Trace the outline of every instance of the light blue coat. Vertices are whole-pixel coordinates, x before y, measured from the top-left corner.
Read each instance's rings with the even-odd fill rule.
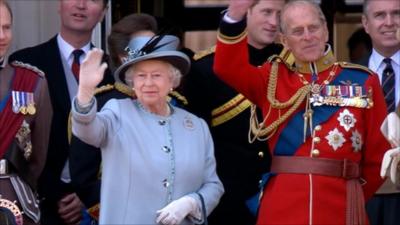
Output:
[[[201,209],[200,201],[195,192],[201,193],[204,197],[207,215],[215,208],[224,191],[222,184],[216,173],[216,166],[213,143],[208,127],[203,120],[188,112],[179,108],[173,107],[172,114],[167,117],[158,116],[143,109],[137,100],[127,99],[116,100],[112,98],[97,115],[96,102],[87,114],[78,113],[75,106],[75,99],[72,105],[72,129],[74,134],[85,142],[102,149],[102,158],[103,162],[101,196],[100,224],[155,224],[156,216],[156,211],[166,206],[170,201],[175,200],[185,195],[190,195],[195,198]],[[193,220],[185,219],[182,224],[193,224]]]

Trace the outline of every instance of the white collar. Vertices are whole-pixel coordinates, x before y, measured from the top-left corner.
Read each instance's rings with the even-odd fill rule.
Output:
[[[377,70],[381,67],[384,67],[383,60],[386,58],[380,54],[374,49],[373,48],[369,62],[369,68],[374,71],[379,71]],[[400,50],[397,51],[397,52],[390,57],[392,61],[392,67],[394,62],[395,63],[394,65],[400,66]]]
[[[57,37],[57,41],[62,57],[70,64],[72,64],[73,57],[72,54],[72,52],[76,49],[66,41],[64,40],[60,34],[58,34]],[[91,43],[89,41],[87,44],[80,48],[80,49],[84,51],[84,53],[81,57],[81,59],[87,54],[91,47]]]

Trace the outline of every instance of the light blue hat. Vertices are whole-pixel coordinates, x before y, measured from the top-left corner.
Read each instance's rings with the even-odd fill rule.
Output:
[[[177,50],[179,44],[179,40],[176,36],[170,35],[159,35],[154,37],[146,36],[138,36],[131,39],[127,48],[126,49],[127,53],[127,57],[123,61],[123,62],[117,69],[114,74],[116,81],[125,82],[125,73],[128,68],[135,63],[151,59],[158,59],[169,62],[174,66],[181,71],[182,75],[188,74],[190,67],[190,60],[187,55]]]

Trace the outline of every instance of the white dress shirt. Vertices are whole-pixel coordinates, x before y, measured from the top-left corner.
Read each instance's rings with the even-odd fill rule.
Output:
[[[381,55],[374,49],[373,49],[372,53],[369,59],[369,62],[368,67],[372,70],[378,74],[380,82],[382,83],[382,75],[384,68],[385,70],[386,65],[387,64],[382,61],[386,58],[385,57]],[[391,62],[395,75],[395,99],[396,107],[398,106],[400,98],[400,50],[390,57],[391,58]]]

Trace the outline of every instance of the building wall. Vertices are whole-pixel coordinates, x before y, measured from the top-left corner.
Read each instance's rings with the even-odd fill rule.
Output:
[[[26,0],[19,0],[15,1],[8,1],[13,12],[14,23],[13,27],[14,37],[10,52],[23,48],[36,45],[47,40],[55,34],[57,33],[59,26],[58,5],[58,1]]]
[[[12,0],[8,2],[13,12],[14,23],[13,28],[13,42],[10,49],[10,53],[26,47],[34,46],[48,40],[58,33],[60,25],[60,20],[58,11],[59,5],[59,0]],[[92,42],[97,46],[101,46],[102,35],[101,34],[101,26],[99,24],[93,33]],[[105,34],[107,35],[111,26],[111,7],[109,7],[108,13],[105,18],[106,28],[107,28]]]

